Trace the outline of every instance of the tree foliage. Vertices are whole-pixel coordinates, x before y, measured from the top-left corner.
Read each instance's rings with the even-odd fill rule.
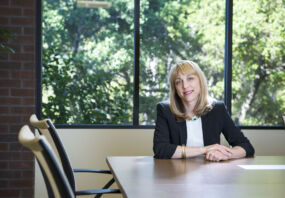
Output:
[[[0,28],[0,50],[3,51],[7,51],[11,53],[14,53],[15,52],[13,48],[9,47],[7,44],[7,42],[11,41],[15,35],[10,31],[6,29]]]
[[[57,123],[84,124],[132,124],[133,94],[133,53],[134,5],[132,0],[111,0],[110,8],[79,8],[76,0],[43,0],[43,113],[45,117],[50,117]],[[139,113],[140,124],[154,124],[156,112],[156,103],[162,100],[167,100],[169,88],[167,75],[172,65],[180,59],[189,59],[198,63],[205,73],[208,79],[210,94],[219,100],[223,100],[224,47],[225,39],[225,2],[217,0],[140,0],[140,93]],[[234,0],[233,39],[233,116],[237,123],[251,125],[270,124],[268,125],[282,124],[281,115],[285,111],[284,32],[284,23],[285,13],[284,3],[279,0],[261,0],[257,1],[243,0]]]

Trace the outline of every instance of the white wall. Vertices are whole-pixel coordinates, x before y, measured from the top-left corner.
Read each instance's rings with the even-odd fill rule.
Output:
[[[152,150],[153,129],[58,129],[59,134],[67,151],[67,153],[70,158],[73,168],[95,168],[108,169],[106,162],[106,156],[146,156],[144,155],[152,156],[153,154]],[[284,142],[285,138],[285,130],[243,130],[246,136],[249,138],[256,150],[256,155],[285,155],[285,146]],[[76,180],[78,189],[89,189],[100,188],[112,177],[101,175],[96,174],[92,176],[80,173],[82,174],[76,176]],[[38,166],[35,167],[35,198],[43,198],[47,197],[43,180],[40,172]],[[102,197],[123,197],[120,195],[105,195]],[[115,188],[118,186],[114,185],[111,187]],[[88,196],[83,196],[87,198]]]

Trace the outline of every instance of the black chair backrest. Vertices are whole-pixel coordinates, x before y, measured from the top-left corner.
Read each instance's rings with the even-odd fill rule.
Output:
[[[75,181],[72,167],[70,161],[63,145],[57,132],[55,127],[52,122],[48,119],[40,120],[39,121],[35,114],[30,117],[30,123],[36,128],[37,128],[40,133],[41,134],[47,137],[51,137],[47,139],[49,139],[51,144],[53,144],[53,148],[54,148],[59,159],[61,163],[61,165],[67,177],[71,187],[74,192],[75,192]]]
[[[52,189],[53,197],[62,198],[75,198],[74,193],[66,176],[60,165],[52,148],[44,136],[41,135],[37,136],[34,135],[27,125],[24,125],[20,130],[18,137],[20,143],[32,151],[36,157],[42,170],[46,176],[48,182]]]

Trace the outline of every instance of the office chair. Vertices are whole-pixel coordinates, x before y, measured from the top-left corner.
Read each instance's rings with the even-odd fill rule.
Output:
[[[54,151],[49,143],[43,135],[39,135],[35,136],[27,125],[24,125],[20,130],[18,137],[20,143],[24,146],[31,150],[34,154],[40,165],[41,169],[44,173],[46,175],[49,186],[51,186],[52,192],[53,197],[58,198],[73,198],[77,195],[89,195],[98,194],[117,193],[117,190],[111,189],[103,189],[87,190],[79,191],[75,192],[72,188],[67,178],[65,173],[62,169],[62,167],[55,154]]]
[[[79,172],[84,173],[95,173],[108,174],[112,175],[111,171],[107,170],[99,169],[72,169],[71,164],[68,157],[63,145],[57,132],[55,127],[51,121],[50,119],[38,120],[37,116],[34,113],[30,118],[30,122],[32,126],[38,129],[39,133],[45,136],[48,141],[51,145],[55,152],[56,156],[59,160],[64,171],[66,175],[70,185],[75,195],[88,195],[81,191],[77,191],[76,188],[74,174]],[[98,193],[94,198],[98,198],[102,196],[102,194],[109,193],[120,193],[120,189],[107,189],[115,182],[114,178],[113,178],[101,189],[103,193]],[[89,189],[84,192],[89,193]],[[48,189],[48,184],[47,187]],[[95,193],[90,193],[93,194]]]

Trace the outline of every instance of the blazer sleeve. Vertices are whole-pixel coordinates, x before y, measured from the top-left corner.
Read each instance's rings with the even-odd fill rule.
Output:
[[[226,139],[231,146],[239,146],[243,148],[246,152],[246,157],[249,157],[254,155],[255,151],[252,145],[248,139],[244,135],[242,131],[236,126],[228,112],[223,102],[221,106],[222,119],[224,119],[224,123],[222,131]]]
[[[157,116],[155,129],[154,133],[153,144],[154,157],[156,158],[163,159],[170,159],[174,153],[177,147],[177,145],[171,143],[170,132],[168,114],[166,105],[162,103],[158,103],[157,106]]]

